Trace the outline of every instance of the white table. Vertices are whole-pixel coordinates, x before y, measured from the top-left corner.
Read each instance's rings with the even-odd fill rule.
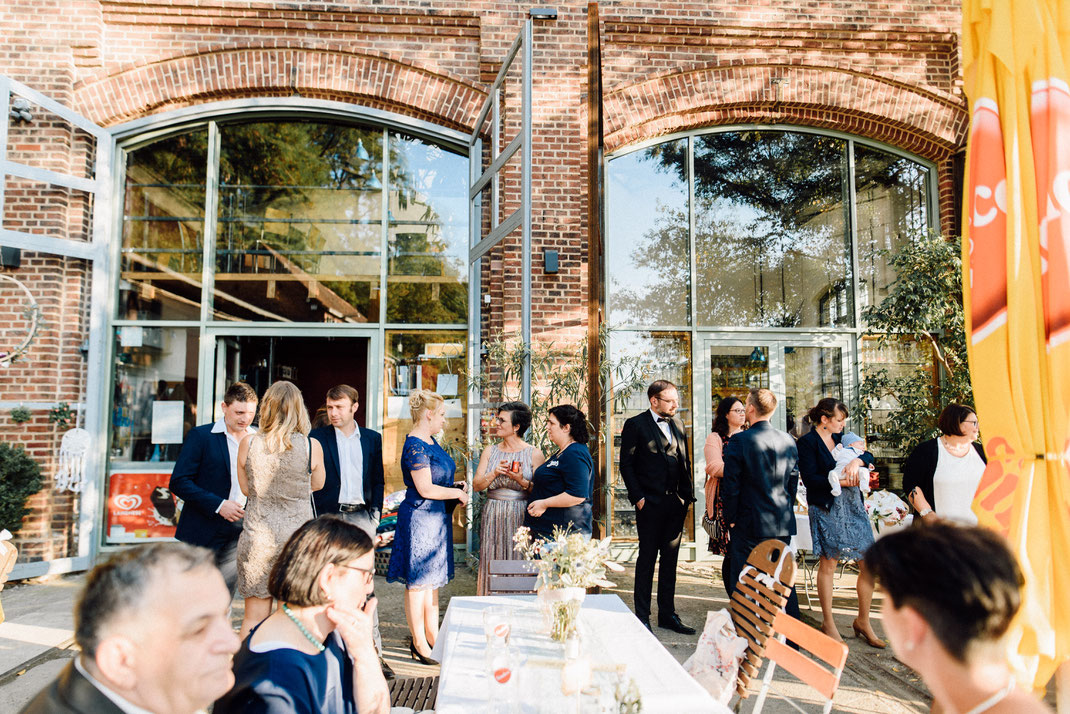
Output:
[[[589,657],[594,666],[625,665],[628,676],[635,679],[641,693],[643,714],[659,713],[708,712],[712,714],[729,714],[730,710],[714,700],[682,667],[616,595],[587,595],[580,613],[584,655]],[[485,597],[455,597],[450,600],[432,656],[441,662],[437,707],[439,711],[482,712],[487,710],[489,685],[484,659],[486,640],[483,629],[482,609],[494,605],[515,607],[510,645],[516,647],[531,662],[520,675],[536,676],[535,669],[548,669],[544,664],[562,656],[560,647],[542,632],[542,617],[536,608],[534,596],[489,596]],[[540,680],[535,698],[528,687],[521,686],[521,712],[563,712],[559,669]]]

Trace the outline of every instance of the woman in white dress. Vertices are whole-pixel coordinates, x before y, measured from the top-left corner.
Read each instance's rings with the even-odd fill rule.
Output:
[[[903,465],[903,487],[908,499],[921,518],[942,518],[953,519],[966,524],[976,524],[978,520],[970,507],[986,465],[986,460],[981,444],[977,441],[979,433],[977,414],[970,406],[950,404],[942,412],[938,420],[941,436],[918,445]]]

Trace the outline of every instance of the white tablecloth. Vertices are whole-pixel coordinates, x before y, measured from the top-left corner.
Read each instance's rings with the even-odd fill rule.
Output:
[[[628,676],[635,679],[641,692],[643,713],[683,714],[687,712],[708,712],[712,714],[727,714],[731,711],[711,698],[642,624],[616,595],[587,595],[580,614],[583,637],[583,654],[589,657],[594,665],[625,665]],[[491,605],[507,605],[516,609],[510,643],[532,661],[544,662],[561,657],[560,647],[542,632],[542,617],[536,609],[533,596],[490,596],[486,597],[455,597],[450,600],[432,656],[442,662],[436,710],[455,712],[482,712],[487,710],[488,680],[484,658],[486,641],[483,629],[482,610]],[[554,679],[544,679],[536,694],[524,687],[522,678],[520,692],[521,712],[560,712],[564,703],[553,686]]]

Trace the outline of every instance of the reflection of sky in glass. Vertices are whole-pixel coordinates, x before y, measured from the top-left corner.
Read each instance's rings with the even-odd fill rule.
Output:
[[[663,306],[672,324],[688,324],[687,304],[689,272],[687,256],[687,184],[675,173],[663,168],[657,160],[648,158],[651,150],[640,150],[614,159],[608,164],[607,259],[609,279],[609,315],[611,324],[641,322],[633,298],[660,299],[675,292],[679,304]],[[683,258],[684,265],[665,265],[677,261],[650,259],[649,250]],[[669,227],[682,229],[657,235]],[[686,147],[686,139],[676,143]]]

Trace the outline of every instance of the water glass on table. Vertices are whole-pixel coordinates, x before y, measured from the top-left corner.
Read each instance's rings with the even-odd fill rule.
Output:
[[[497,645],[508,645],[512,627],[513,613],[511,608],[507,606],[492,606],[484,609],[482,614],[484,631],[488,648]]]
[[[487,701],[489,705],[488,711],[498,714],[514,714],[520,712],[519,681],[522,660],[521,655],[514,649],[495,639],[487,648],[485,655],[485,668],[487,684]]]

